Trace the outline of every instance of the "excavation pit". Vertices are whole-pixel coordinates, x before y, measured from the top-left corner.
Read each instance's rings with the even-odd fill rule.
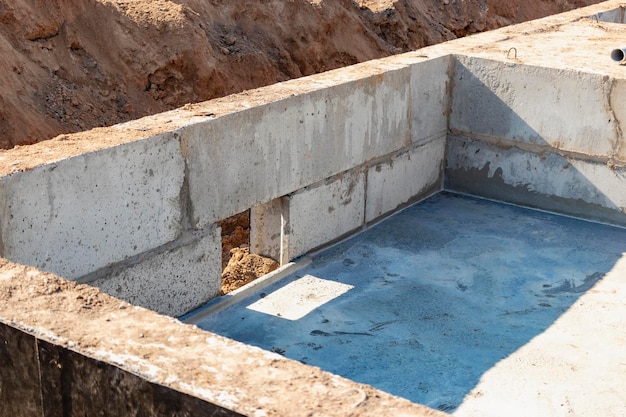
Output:
[[[294,348],[281,342],[262,349],[216,335],[175,319],[218,297],[222,256],[220,221],[250,209],[250,250],[280,260],[282,266],[273,277],[288,275],[294,261],[363,230],[410,205],[396,219],[435,201],[458,199],[479,206],[489,203],[439,192],[471,195],[598,222],[576,224],[574,235],[584,228],[606,239],[626,226],[626,155],[624,150],[626,74],[610,57],[610,51],[622,45],[625,26],[587,18],[622,6],[611,2],[398,55],[194,105],[121,124],[0,152],[0,402],[6,415],[92,415],[105,408],[111,416],[126,416],[130,409],[149,415],[416,415],[443,415],[438,411],[320,369],[282,356],[294,354]],[[470,405],[488,401],[501,414],[539,414],[546,403],[555,414],[620,415],[624,379],[613,374],[623,369],[624,340],[621,238],[591,251],[593,239],[583,239],[566,266],[557,256],[530,280],[504,291],[519,308],[488,310],[484,318],[510,313],[526,334],[503,342],[502,350],[483,352],[486,360],[468,364],[469,377],[446,398],[419,398],[396,392],[436,408],[472,415]],[[403,323],[390,323],[387,310],[369,326],[352,331],[325,322],[304,331],[304,336],[326,341],[343,339],[343,332],[370,339]],[[455,280],[441,284],[434,273],[433,284],[421,287],[434,296],[424,301],[432,310],[460,316],[465,304],[438,303],[434,289],[457,296],[470,294],[478,280]],[[576,393],[553,391],[552,402],[538,399],[552,381],[591,380],[601,388]],[[512,377],[511,362],[531,364],[522,371],[534,372],[533,394],[499,382]],[[329,286],[325,308],[359,290],[355,282]],[[517,218],[550,218],[555,225],[579,221],[520,211],[511,206],[495,206],[494,210],[513,210]],[[472,334],[494,330],[487,325],[460,329],[463,340],[484,342]],[[316,307],[287,319],[274,317],[278,324],[318,317]],[[447,378],[428,374],[420,390],[430,392]],[[392,338],[381,355],[406,347]],[[527,246],[535,256],[527,267],[551,254]],[[576,276],[547,275],[556,264]],[[605,260],[582,265],[586,254],[595,254]],[[403,342],[425,345],[428,341],[409,335]],[[578,359],[587,351],[594,369]],[[441,322],[430,330],[446,338]],[[450,231],[443,230],[431,240],[434,245]],[[605,328],[598,338],[579,338]],[[512,398],[529,408],[512,407]],[[468,359],[460,352],[451,362]]]
[[[453,194],[440,193],[403,211],[364,232],[318,254],[303,267],[267,287],[257,284],[256,291],[233,304],[228,297],[225,309],[215,303],[184,320],[209,331],[262,348],[428,406],[461,416],[497,416],[514,409],[526,414],[531,403],[533,416],[555,416],[568,409],[582,415],[594,415],[598,405],[589,399],[603,397],[603,409],[617,411],[624,405],[621,392],[623,369],[606,365],[625,360],[623,336],[614,332],[623,322],[623,298],[626,286],[623,280],[626,248],[626,230]],[[594,384],[587,384],[590,375],[596,375]]]

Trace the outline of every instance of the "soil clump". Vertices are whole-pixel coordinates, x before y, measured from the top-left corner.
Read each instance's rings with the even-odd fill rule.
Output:
[[[222,274],[221,296],[253,281],[258,278],[275,270],[279,267],[279,263],[273,260],[273,259],[254,254],[250,254],[248,247],[235,248],[230,251],[230,258],[228,263]]]

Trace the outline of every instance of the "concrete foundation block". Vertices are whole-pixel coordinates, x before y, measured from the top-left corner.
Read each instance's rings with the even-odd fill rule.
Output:
[[[130,414],[159,417],[182,416],[201,416],[244,417],[239,414],[202,400],[196,397],[173,390],[158,384],[151,383],[145,379],[110,364],[102,362],[55,345],[39,341],[45,348],[59,358],[58,362],[54,362],[58,368],[58,376],[44,381],[44,385],[56,385],[58,389],[59,407],[45,407],[43,416],[88,416],[101,414],[104,409],[107,417],[125,417]],[[42,371],[42,378],[46,374]]]
[[[253,207],[250,212],[250,248],[252,253],[266,256],[279,261],[281,265],[290,261],[282,256],[282,249],[286,245],[283,241],[286,236],[283,232],[284,228],[288,226],[289,197],[281,197],[268,203]]]
[[[450,129],[460,135],[498,138],[598,156],[612,156],[620,139],[616,131],[619,122],[615,120],[607,95],[611,89],[612,81],[607,77],[597,74],[494,61],[470,57],[458,57],[455,67],[450,124]],[[614,100],[618,104],[624,101]]]
[[[235,113],[230,114],[183,129],[182,137],[189,164],[189,181],[194,226],[200,228],[254,206],[293,192],[311,184],[350,169],[376,157],[397,151],[411,142],[408,119],[410,67],[405,66],[398,69],[383,71],[366,77],[355,75],[356,80],[313,91]]]
[[[141,306],[169,316],[179,316],[219,295],[221,284],[221,243],[220,230],[216,228],[204,237],[197,237],[185,245],[150,257],[146,255],[146,260],[119,272],[94,281],[89,284],[98,287],[105,292],[134,305]]]
[[[483,142],[451,135],[448,139],[446,178],[445,187],[448,189],[556,212],[579,217],[622,225],[626,225],[626,196],[623,192],[626,187],[626,169],[608,165],[604,163],[568,158],[555,153],[536,154],[512,147],[500,147]]]
[[[430,140],[435,136],[439,136],[445,133],[448,127],[449,95],[450,75],[454,66],[455,58],[451,55],[416,63],[411,66],[411,84],[410,88],[411,100],[410,108],[411,136],[413,143],[422,143]]]
[[[17,417],[43,416],[47,417],[89,415],[106,415],[112,417],[124,417],[130,414],[163,417],[178,415],[204,415],[234,417],[241,415],[192,396],[149,381],[117,366],[89,357],[55,344],[46,342],[4,324],[0,323],[0,357],[3,361],[0,367],[0,397],[3,401],[1,415]]]
[[[443,136],[438,138],[391,159],[387,162],[378,164],[367,171],[367,194],[366,221],[370,222],[383,215],[390,212],[407,203],[426,196],[435,191],[441,189],[442,177],[442,168],[444,164],[446,138]]]
[[[0,255],[13,261],[50,271],[69,279],[75,279],[93,271],[176,239],[180,233],[183,212],[179,198],[184,177],[185,165],[179,150],[179,142],[172,135],[155,137],[63,160],[28,171],[0,178]]]
[[[312,189],[306,189],[291,196],[289,200],[289,214],[288,239],[287,247],[289,260],[293,259],[361,227],[364,222],[365,190],[365,173],[355,173],[347,173],[332,181]]]

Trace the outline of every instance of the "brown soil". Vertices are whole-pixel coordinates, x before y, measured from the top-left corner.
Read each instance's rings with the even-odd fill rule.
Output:
[[[22,0],[0,0],[0,149],[38,142],[58,135],[117,123],[196,102],[409,50],[470,34],[599,2],[595,0],[408,0],[271,0],[260,2],[240,0]]]
[[[222,274],[221,295],[225,295],[236,289],[253,281],[258,278],[275,270],[280,266],[275,260],[255,254],[249,254],[250,232],[250,213],[247,211],[224,220],[220,222],[222,242]]]
[[[250,240],[250,217],[249,210],[221,221],[218,225],[221,227],[222,249],[222,269],[224,270],[228,264],[231,257],[231,250],[244,246],[249,246]]]
[[[275,270],[279,267],[279,263],[269,258],[250,253],[247,247],[231,249],[230,254],[230,259],[222,274],[222,279],[221,294],[223,295],[251,282],[258,278]]]

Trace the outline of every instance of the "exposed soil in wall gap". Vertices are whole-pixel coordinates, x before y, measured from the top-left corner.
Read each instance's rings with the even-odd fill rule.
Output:
[[[256,254],[250,253],[250,210],[234,215],[217,223],[221,229],[222,249],[222,275],[221,294],[223,295],[251,282],[258,278],[271,272],[278,268],[279,264],[276,260]]]

